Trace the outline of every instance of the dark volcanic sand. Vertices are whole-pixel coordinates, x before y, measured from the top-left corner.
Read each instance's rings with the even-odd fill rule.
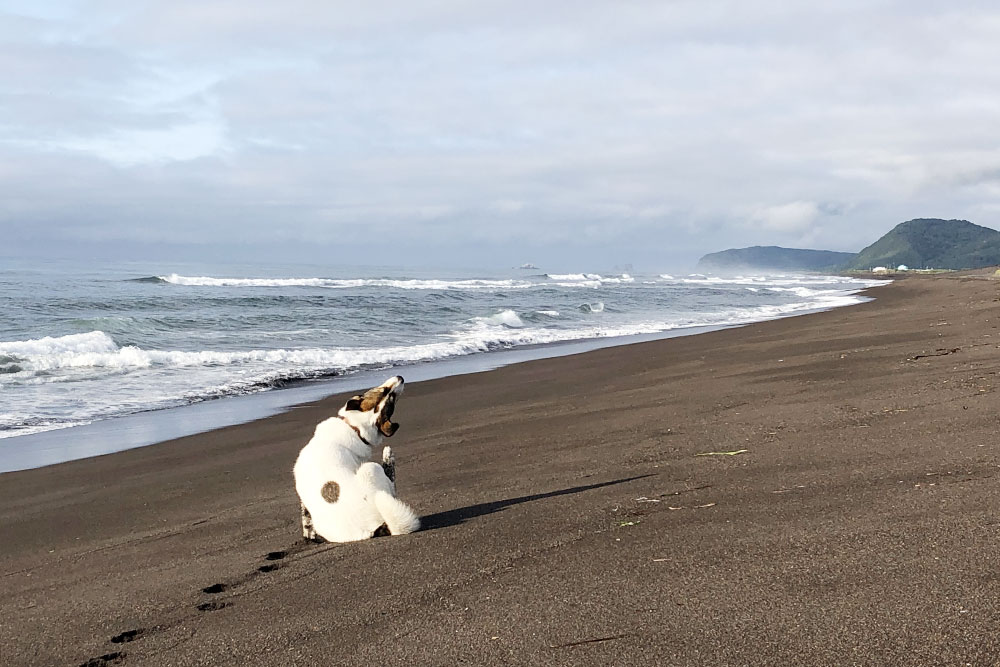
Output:
[[[264,420],[122,453],[0,476],[0,661],[4,664],[246,665],[579,664],[624,665],[995,665],[1000,654],[1000,460],[999,456],[1000,282],[981,275],[906,279],[873,291],[874,303],[690,337],[613,348],[410,385],[395,415],[403,426],[391,443],[398,456],[399,493],[425,516],[426,531],[346,545],[300,543],[290,466],[315,425],[344,400],[337,397]],[[743,449],[733,457],[696,455]]]

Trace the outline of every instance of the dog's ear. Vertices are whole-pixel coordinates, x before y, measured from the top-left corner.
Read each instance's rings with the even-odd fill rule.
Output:
[[[349,411],[362,411],[362,396],[354,396],[348,400],[344,408]]]

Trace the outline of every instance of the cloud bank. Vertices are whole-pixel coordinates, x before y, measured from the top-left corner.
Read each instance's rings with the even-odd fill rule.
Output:
[[[98,0],[0,4],[0,232],[11,252],[85,248],[238,248],[240,256],[267,258],[276,248],[314,260],[404,263],[634,262],[654,269],[694,260],[703,252],[752,243],[858,250],[895,224],[911,217],[960,217],[995,228],[1000,204],[1000,69],[1000,12],[988,3],[837,2],[789,7],[783,2],[492,2],[350,3]]]

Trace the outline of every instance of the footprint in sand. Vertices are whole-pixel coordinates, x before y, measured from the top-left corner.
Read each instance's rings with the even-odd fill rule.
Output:
[[[222,593],[228,590],[233,586],[245,583],[246,579],[250,579],[254,574],[261,573],[268,573],[278,569],[280,565],[273,563],[263,565],[257,568],[257,572],[247,576],[245,580],[237,582],[234,584],[216,583],[201,589],[202,593],[213,595]],[[212,601],[197,605],[198,611],[213,611],[221,609],[231,605],[229,602]],[[272,551],[265,555],[265,560],[270,561],[276,561],[284,559],[288,555],[288,551]]]
[[[114,652],[94,658],[92,658],[81,664],[80,667],[104,667],[108,665],[118,664],[124,661],[125,657],[125,653],[121,652]]]
[[[233,585],[237,586],[259,573],[268,573],[277,570],[281,565],[275,562],[285,559],[288,555],[288,551],[280,550],[267,553],[264,560],[271,561],[257,568],[257,572],[251,572],[244,581],[240,581],[233,584],[215,583],[201,589],[202,594],[215,595],[227,592]],[[118,651],[92,658],[81,664],[80,667],[104,667],[125,662],[126,653]],[[110,638],[111,644],[125,644],[140,638],[146,631],[143,627],[124,631]],[[220,610],[232,605],[232,603],[218,600],[212,600],[197,605],[196,609],[201,612],[210,612]]]
[[[133,641],[139,637],[144,631],[141,627],[137,629],[129,630],[121,633],[115,636],[110,639],[111,643],[119,644]]]

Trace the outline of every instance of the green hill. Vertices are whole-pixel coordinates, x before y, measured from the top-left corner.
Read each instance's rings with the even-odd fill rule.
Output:
[[[747,269],[770,269],[790,271],[826,271],[835,270],[856,256],[852,253],[819,250],[786,248],[774,246],[755,246],[746,248],[730,249],[705,255],[699,260],[697,268],[701,270],[714,271],[735,271]]]
[[[1000,232],[963,220],[915,219],[898,225],[874,243],[861,251],[842,268],[851,270],[866,270],[879,266],[894,268],[902,264],[912,269],[928,268],[943,269],[970,269],[1000,264]]]

